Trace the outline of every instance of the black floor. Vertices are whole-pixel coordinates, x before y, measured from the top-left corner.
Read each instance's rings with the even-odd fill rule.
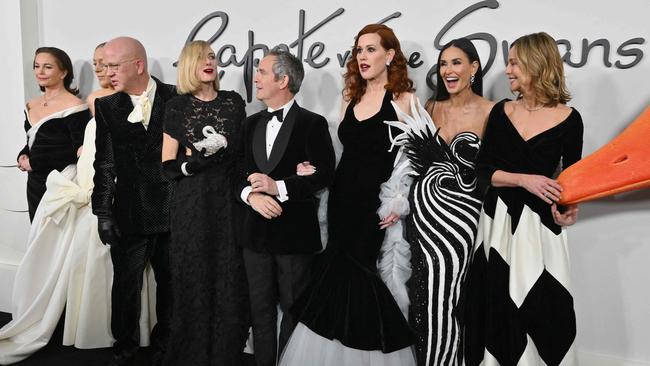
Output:
[[[105,348],[85,350],[81,350],[70,346],[62,346],[62,322],[59,323],[50,340],[49,344],[24,361],[14,364],[20,366],[61,366],[65,365],[74,366],[105,366],[111,356],[111,348]],[[11,319],[11,314],[0,312],[0,326],[8,323]],[[146,359],[146,350],[142,349],[138,357],[143,363]],[[146,363],[141,364],[146,365]]]
[[[59,322],[49,343],[43,348],[25,360],[13,365],[22,366],[103,366],[107,364],[112,352],[110,348],[88,349],[84,350],[78,349],[72,346],[62,346],[62,322]],[[149,355],[150,357],[148,348],[141,348],[133,365],[136,366],[140,365],[144,366],[148,365]],[[0,312],[0,327],[11,320],[11,314]],[[243,366],[250,366],[254,365],[254,361],[251,355],[245,354],[245,358]]]

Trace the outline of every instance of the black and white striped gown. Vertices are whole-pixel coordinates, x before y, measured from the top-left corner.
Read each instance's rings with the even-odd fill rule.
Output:
[[[449,145],[436,133],[434,137],[419,138],[411,134],[407,147],[409,159],[417,174],[411,187],[410,202],[410,213],[406,220],[406,232],[411,251],[412,275],[407,284],[411,306],[409,312],[409,320],[416,334],[415,350],[418,365],[462,365],[462,303],[465,278],[470,261],[482,202],[476,188],[475,164],[480,144],[479,136],[471,132],[463,132],[454,137]]]

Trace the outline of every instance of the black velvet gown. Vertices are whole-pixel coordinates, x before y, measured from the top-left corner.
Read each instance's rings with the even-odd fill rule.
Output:
[[[218,133],[226,137],[228,146],[207,157],[211,161],[209,166],[191,176],[180,178],[175,187],[171,212],[170,262],[172,275],[173,305],[169,346],[164,359],[164,365],[195,365],[236,366],[241,365],[241,355],[248,335],[249,319],[248,287],[244,270],[241,249],[236,240],[235,226],[239,223],[238,205],[233,192],[236,167],[241,143],[241,124],[245,116],[245,105],[238,93],[231,91],[219,91],[215,100],[204,102],[190,95],[177,96],[166,103],[164,131],[179,142],[178,159],[185,159],[185,148],[190,148],[193,154],[199,154],[195,145],[207,137],[206,127],[210,126]]]
[[[87,106],[84,104],[71,107],[47,116],[38,121],[29,121],[29,116],[26,110],[24,126],[27,136],[27,143],[17,156],[28,154],[32,171],[28,173],[27,188],[27,197],[30,221],[32,220],[41,199],[46,190],[46,179],[50,172],[55,169],[60,171],[70,164],[75,164],[77,160],[77,149],[82,146],[85,128],[91,117]]]
[[[390,153],[389,128],[383,121],[397,121],[397,116],[391,104],[391,93],[387,91],[380,110],[377,114],[363,121],[357,120],[353,111],[354,103],[349,105],[337,132],[344,148],[341,159],[336,171],[334,183],[330,190],[328,209],[329,241],[326,249],[317,259],[310,287],[293,308],[301,323],[317,334],[329,340],[335,340],[352,349],[389,353],[408,347],[413,343],[413,336],[408,324],[390,292],[377,273],[377,260],[385,232],[378,227],[380,219],[378,215],[380,185],[390,177],[397,148]],[[394,136],[400,131],[393,131]]]

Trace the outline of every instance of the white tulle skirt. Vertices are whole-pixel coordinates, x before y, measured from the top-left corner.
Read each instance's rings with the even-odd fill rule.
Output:
[[[330,340],[315,333],[303,324],[299,322],[281,356],[280,366],[411,366],[416,364],[411,346],[389,353],[384,353],[378,350],[370,351],[356,349],[345,346],[336,340]]]

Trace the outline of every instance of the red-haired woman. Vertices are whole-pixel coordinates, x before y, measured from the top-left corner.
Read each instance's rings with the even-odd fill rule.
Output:
[[[351,59],[348,63],[343,94],[342,119],[337,132],[343,145],[343,151],[330,192],[328,209],[329,239],[326,251],[317,259],[311,286],[292,309],[300,321],[282,356],[281,365],[415,365],[410,345],[414,342],[411,331],[391,293],[377,274],[376,262],[385,233],[384,228],[397,220],[395,214],[382,218],[378,216],[380,185],[390,177],[397,150],[390,151],[389,127],[383,122],[399,120],[391,102],[395,102],[403,110],[408,111],[414,83],[408,78],[406,62],[398,40],[392,30],[385,25],[371,24],[363,28],[356,37]]]

